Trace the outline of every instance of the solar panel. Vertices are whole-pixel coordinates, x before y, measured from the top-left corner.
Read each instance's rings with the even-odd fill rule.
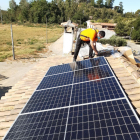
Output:
[[[46,74],[46,76],[56,74],[67,72],[74,71],[75,69],[75,63],[71,63],[69,64],[65,64],[51,67],[50,68]]]
[[[100,79],[95,81],[87,82],[73,85],[72,95],[71,100],[71,105],[82,104],[87,103],[100,101],[113,99],[120,98],[124,97],[124,96],[118,84],[117,83],[115,78],[114,77],[112,78]]]
[[[4,139],[7,140],[59,140],[128,140],[140,140],[140,123],[126,96],[122,90],[119,84],[107,62],[104,57],[99,57],[101,58],[87,60],[79,62],[76,62],[76,69],[74,63],[52,67],[50,69],[39,85],[37,89],[33,94],[21,113],[19,115],[15,122],[7,134]]]
[[[66,136],[65,140],[139,140],[140,138],[140,126],[133,113],[130,107],[125,99],[121,100],[120,100],[105,102],[80,106],[72,107],[70,109],[67,127]]]
[[[86,69],[75,71],[74,79],[74,83],[84,82],[87,81],[95,80],[108,77],[113,76],[112,72],[111,71],[108,66],[109,65],[102,65],[104,66],[100,66]]]
[[[104,57],[97,57],[99,58],[90,59],[82,61],[77,61],[76,64],[76,70],[88,68],[97,66],[102,65],[103,65],[107,64]]]
[[[37,89],[37,90],[49,88],[60,86],[71,84],[72,84],[73,80],[73,77],[74,73],[72,72],[68,72],[70,73],[66,73],[50,76],[44,77],[40,84],[39,85]]]
[[[128,139],[136,140],[140,140],[140,126],[129,105],[125,99],[121,99],[123,100],[118,100],[98,103],[79,106],[73,107],[67,108],[54,110],[22,115],[20,115],[15,123],[5,138],[5,140],[23,140],[27,139],[34,140],[55,140],[53,139],[60,140],[78,140],[82,139],[87,140],[95,140],[99,139],[106,140],[130,140]],[[69,109],[69,114],[68,112]],[[67,122],[68,119],[68,124]]]
[[[66,122],[67,120],[68,108],[64,108],[66,109],[62,109],[49,111],[42,112],[29,114],[25,115],[20,115],[15,123],[11,129],[8,134],[5,138],[5,140],[52,140],[54,139],[63,140],[65,132]]]
[[[72,85],[68,86],[61,87],[50,89],[38,91],[36,91],[30,99],[29,101],[22,112],[23,113],[32,112],[36,111],[45,110],[49,109],[62,107],[67,106],[69,106],[70,98],[72,87]]]

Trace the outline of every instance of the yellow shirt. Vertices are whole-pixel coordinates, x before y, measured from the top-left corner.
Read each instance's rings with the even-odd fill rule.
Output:
[[[98,40],[97,37],[97,33],[100,31],[98,30],[95,31],[94,29],[88,28],[90,29],[83,30],[80,34],[80,36],[81,40],[86,41],[90,41],[90,39],[93,41],[97,41]],[[83,35],[83,36],[82,37],[82,35]]]

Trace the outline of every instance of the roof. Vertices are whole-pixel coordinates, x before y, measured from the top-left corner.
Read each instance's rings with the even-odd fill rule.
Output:
[[[118,24],[114,23],[93,23],[89,20],[86,22],[89,22],[90,25],[95,25],[96,27],[96,25],[109,26],[114,26],[114,27]]]
[[[35,67],[30,70],[24,77],[21,81],[20,81],[14,86],[4,95],[0,101],[0,140],[1,140],[11,126],[26,103],[31,96],[43,77],[50,66],[57,65],[64,63],[68,63],[72,62],[72,60],[73,56],[69,55],[65,56],[55,55],[56,56],[51,56],[43,60],[38,62]],[[112,57],[107,57],[107,60],[116,75],[124,90],[128,96],[138,113],[140,114],[140,86],[138,82],[140,81],[140,77],[136,77],[136,69],[132,67],[128,60],[126,58],[122,57],[115,59]]]
[[[65,22],[61,23],[62,26],[67,27],[77,27],[79,25],[75,23],[71,23],[70,19],[68,22]]]
[[[101,23],[102,26],[114,26],[114,27],[118,24],[114,23]]]

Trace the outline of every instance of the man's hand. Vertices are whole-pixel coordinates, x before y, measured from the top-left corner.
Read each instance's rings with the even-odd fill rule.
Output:
[[[98,52],[96,50],[95,55],[98,55]]]
[[[98,52],[96,48],[96,41],[94,41],[90,40],[90,44],[95,53],[95,55],[98,55]]]

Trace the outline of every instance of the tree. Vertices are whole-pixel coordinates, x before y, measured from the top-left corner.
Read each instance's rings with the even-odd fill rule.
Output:
[[[29,15],[29,4],[27,0],[20,0],[19,7],[21,11],[19,15],[19,20],[21,20],[21,22],[26,21],[28,21]]]
[[[106,0],[106,4],[107,6],[112,8],[113,6],[113,4],[115,0]]]
[[[17,6],[15,0],[11,0],[10,2],[9,0],[9,5],[10,9],[15,10],[16,6]]]
[[[103,0],[97,0],[97,2],[96,2],[99,7],[101,7],[103,4]]]
[[[115,26],[115,30],[116,34],[122,36],[127,35],[128,28],[127,28],[125,23],[124,23],[121,19],[119,23],[118,21],[116,28]]]
[[[134,23],[134,29],[132,33],[132,39],[135,40],[140,41],[140,27],[139,29],[140,25],[140,16],[139,19],[138,17]]]
[[[135,17],[139,17],[140,15],[140,9],[138,9],[135,13]]]
[[[95,0],[91,0],[91,5],[94,6],[95,4]]]
[[[123,14],[123,9],[124,11],[123,7],[123,3],[121,1],[119,4],[119,13]]]
[[[107,15],[106,10],[106,8],[104,7],[102,11],[101,17],[103,21],[106,17],[106,13]]]

